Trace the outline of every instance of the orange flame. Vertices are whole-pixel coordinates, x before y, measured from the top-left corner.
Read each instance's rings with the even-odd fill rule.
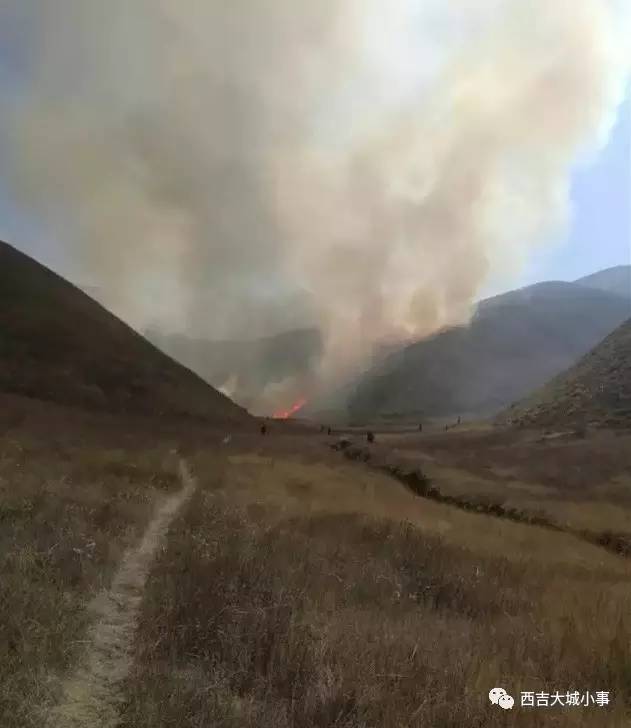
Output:
[[[290,418],[299,411],[307,404],[307,400],[305,398],[301,398],[296,402],[287,410],[281,410],[274,413],[273,416],[274,419],[286,420]]]

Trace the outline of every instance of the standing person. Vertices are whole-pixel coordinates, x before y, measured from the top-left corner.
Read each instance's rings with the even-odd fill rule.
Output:
[[[264,422],[261,426],[260,431],[261,435],[264,436],[266,435],[267,431],[267,426]]]
[[[418,426],[418,431],[422,433],[423,429],[423,425],[421,422]]]
[[[368,431],[367,434],[367,442],[369,443],[373,443],[374,441],[374,434],[372,431]]]

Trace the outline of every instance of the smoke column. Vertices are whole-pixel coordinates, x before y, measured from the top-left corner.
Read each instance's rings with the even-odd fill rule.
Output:
[[[8,180],[17,203],[64,249],[64,263],[104,288],[111,308],[136,327],[155,326],[208,338],[233,339],[271,334],[291,327],[318,325],[326,337],[319,382],[331,382],[368,354],[377,341],[424,335],[446,324],[466,321],[476,294],[489,275],[514,274],[534,246],[562,237],[569,218],[569,178],[574,165],[606,141],[628,77],[631,10],[625,0],[333,0],[55,0],[9,0],[0,5],[0,41],[18,33],[23,46],[18,83],[2,92],[1,144],[11,151]]]

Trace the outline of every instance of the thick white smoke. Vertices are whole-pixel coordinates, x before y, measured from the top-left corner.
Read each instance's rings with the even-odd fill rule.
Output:
[[[533,246],[562,234],[568,219],[569,177],[576,160],[606,140],[629,72],[628,43],[631,13],[625,0],[339,0],[55,0],[9,0],[0,6],[0,25],[6,34],[18,23],[29,54],[16,91],[5,95],[0,131],[13,153],[9,179],[25,210],[65,246],[67,260],[106,290],[111,307],[139,328],[150,325],[220,340],[262,335],[301,325],[320,325],[327,343],[321,375],[329,381],[383,339],[424,334],[448,323],[466,319],[475,296],[489,274],[518,269]]]

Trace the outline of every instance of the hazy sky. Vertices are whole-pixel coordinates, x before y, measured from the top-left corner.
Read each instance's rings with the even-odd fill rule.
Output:
[[[573,187],[574,216],[568,238],[559,245],[544,248],[533,254],[530,266],[523,276],[523,283],[554,279],[574,279],[603,268],[631,262],[631,92],[620,110],[616,126],[608,145],[591,163],[574,174]]]

